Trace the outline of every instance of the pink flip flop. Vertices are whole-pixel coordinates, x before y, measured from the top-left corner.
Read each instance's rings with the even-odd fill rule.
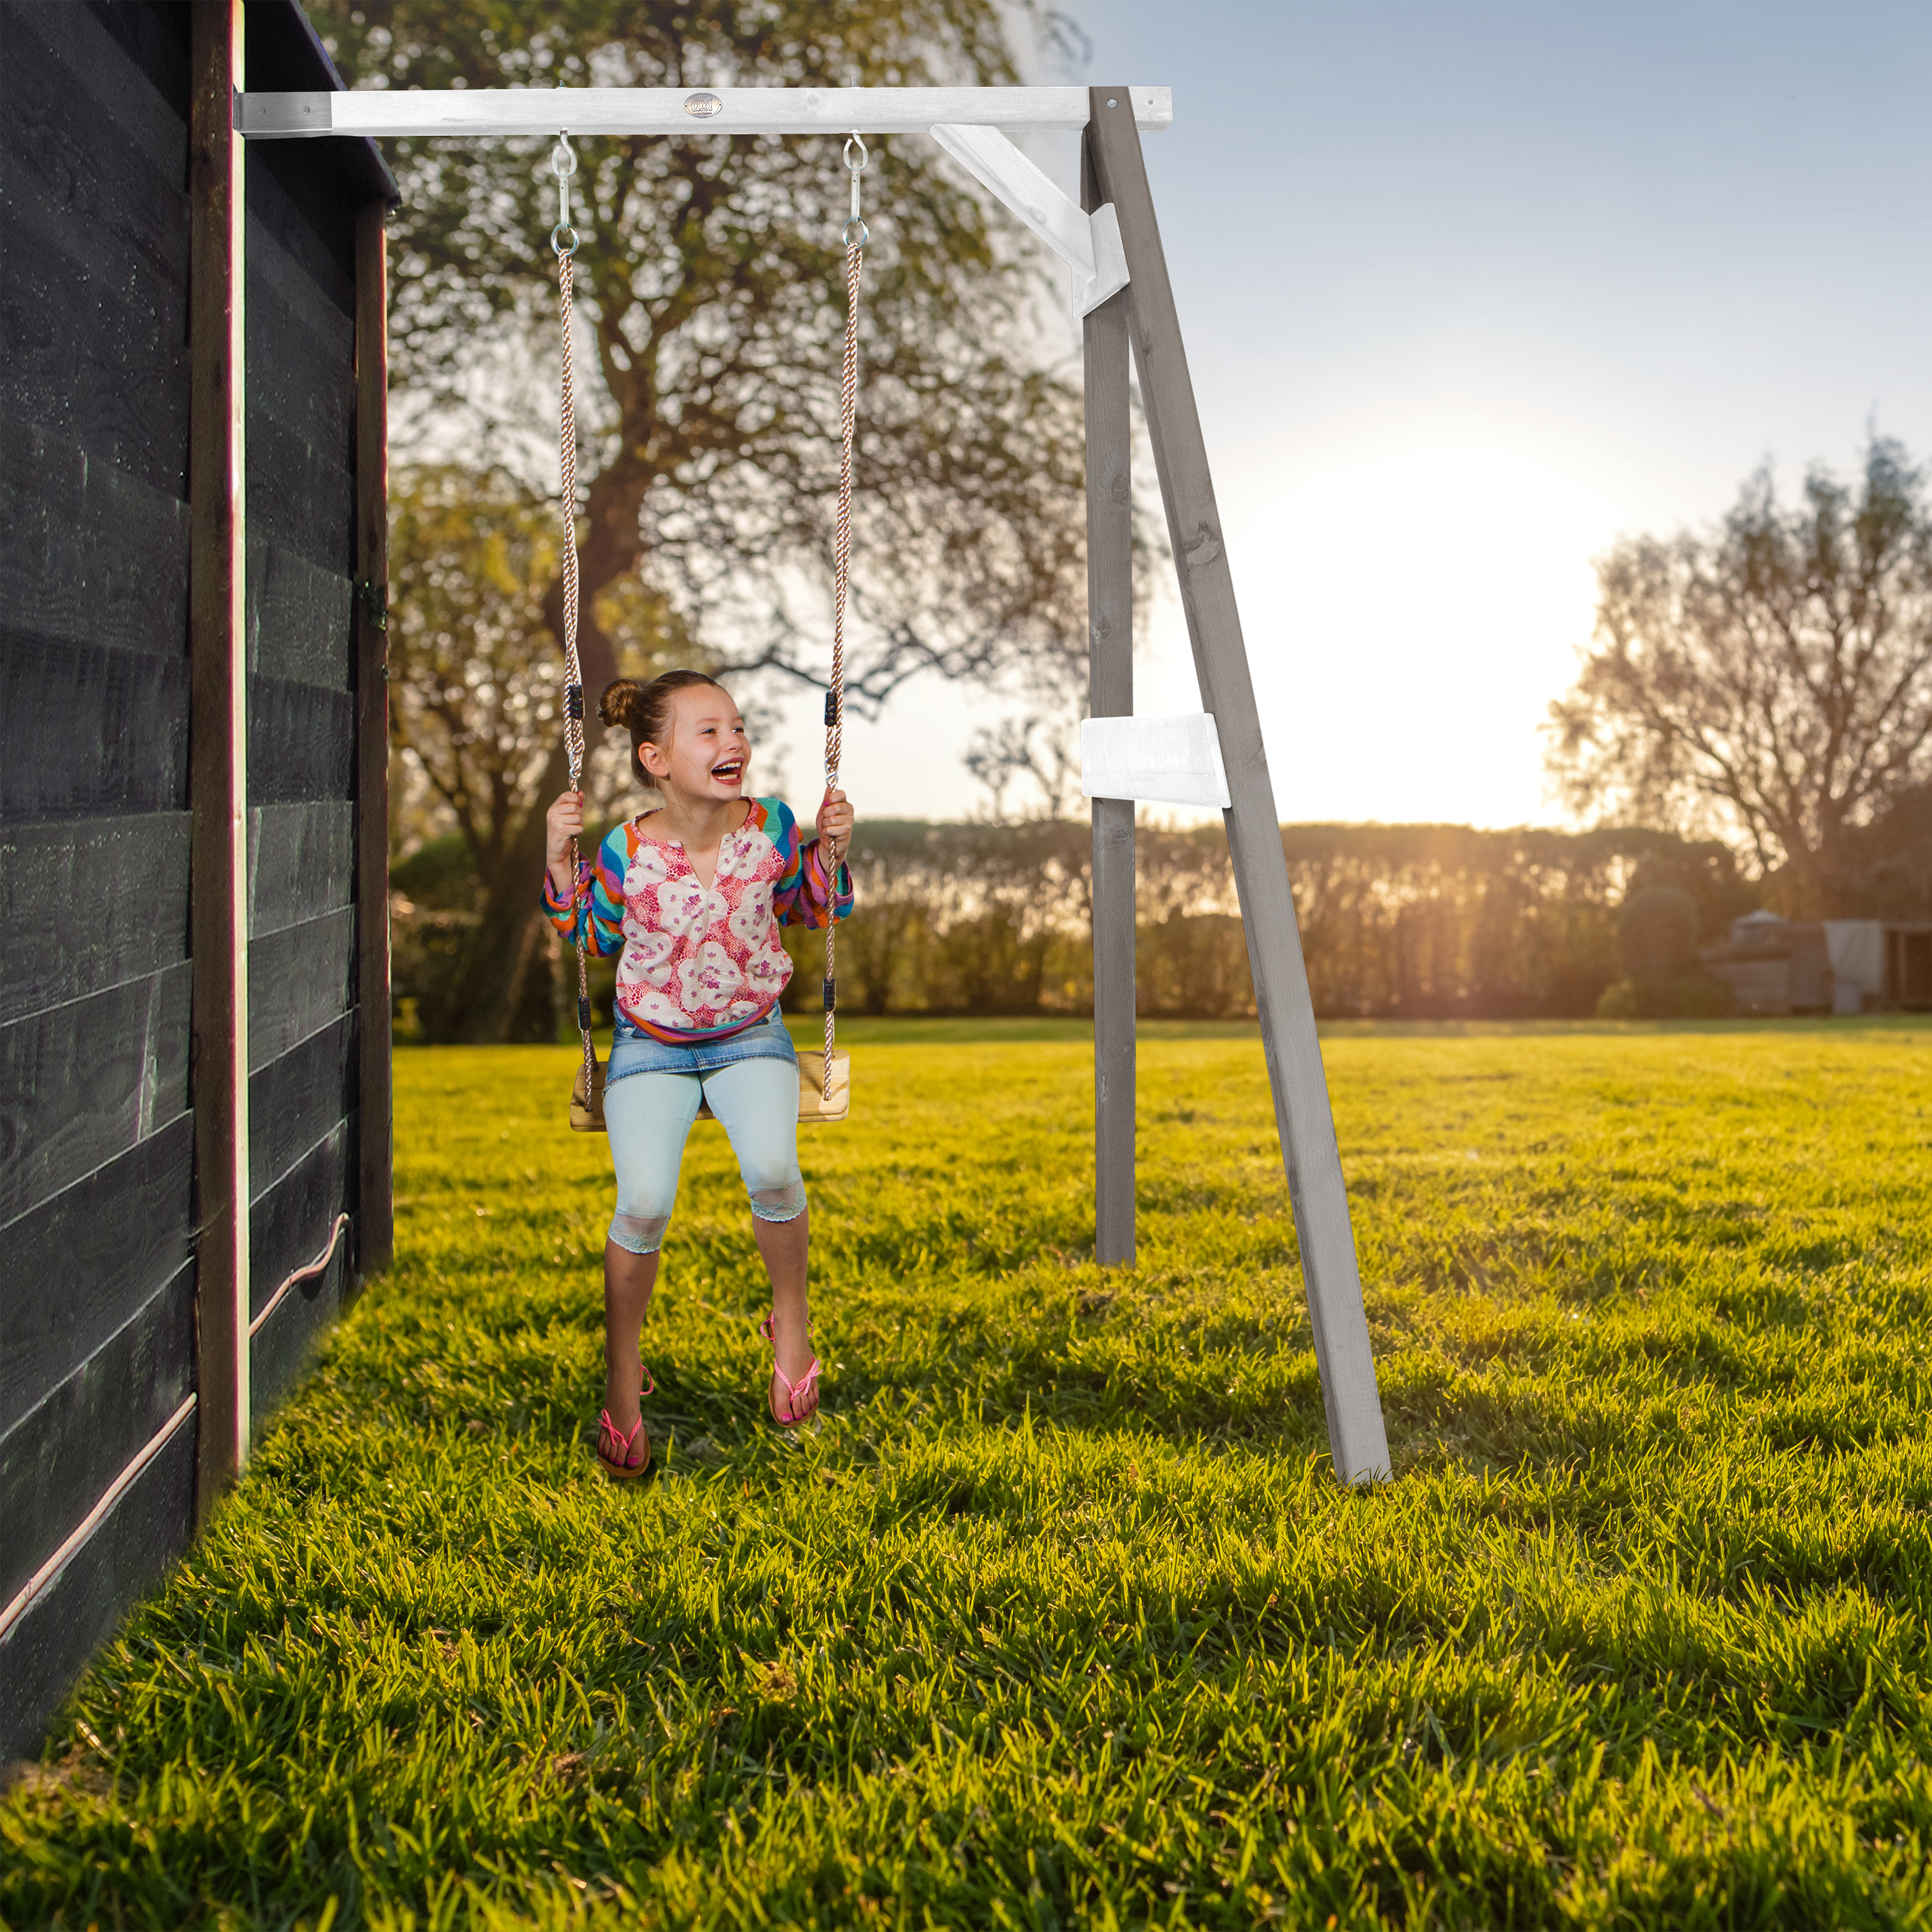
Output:
[[[785,1408],[782,1413],[768,1384],[768,1406],[774,1420],[785,1428],[796,1427],[818,1412],[817,1384],[822,1366],[815,1356],[796,1383],[792,1382],[776,1365],[774,1317],[768,1316],[759,1326],[758,1334],[772,1345],[774,1353],[772,1377],[785,1390]]]
[[[637,1424],[628,1434],[616,1427],[607,1409],[601,1412],[596,1454],[607,1474],[614,1480],[628,1480],[643,1475],[650,1466],[652,1453],[650,1441],[641,1414]],[[640,1400],[655,1392],[655,1382],[646,1370],[641,1376]],[[634,1463],[629,1459],[640,1439],[644,1445],[642,1458]]]

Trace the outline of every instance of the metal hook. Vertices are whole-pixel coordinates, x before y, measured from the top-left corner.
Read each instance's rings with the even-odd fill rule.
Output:
[[[869,156],[861,135],[855,130],[847,137],[843,152],[844,162],[850,172],[850,217],[842,232],[842,242],[848,250],[854,247],[863,248],[868,238],[868,230],[861,217],[861,175],[868,163]],[[851,158],[852,149],[856,143],[860,157],[856,163]]]
[[[568,179],[577,171],[578,162],[566,130],[561,130],[550,158],[550,165],[557,182],[559,219],[550,233],[551,246],[560,257],[573,254],[580,238],[571,219]]]

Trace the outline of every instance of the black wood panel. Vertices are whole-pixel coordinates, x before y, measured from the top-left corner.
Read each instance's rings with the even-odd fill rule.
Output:
[[[178,5],[154,5],[141,0],[86,0],[86,9],[110,38],[116,42],[170,111],[184,119],[188,112],[189,86],[187,8]]]
[[[7,1264],[0,1275],[0,1430],[8,1430],[114,1334],[188,1261],[191,1250],[192,1122],[185,1114],[0,1231]]]
[[[251,1394],[258,1421],[289,1393],[308,1364],[316,1342],[352,1297],[353,1227],[345,1233],[324,1274],[292,1290],[251,1339],[250,1371]],[[314,1258],[314,1249],[304,1260]]]
[[[153,5],[149,0],[84,0],[81,6],[45,7],[43,0],[0,0],[9,13],[32,20],[44,47],[67,66],[89,94],[118,117],[118,128],[157,162],[166,162],[170,124],[188,122],[188,7]],[[48,14],[82,14],[84,21],[48,20]]]
[[[264,416],[346,470],[353,469],[354,326],[258,222],[250,220],[248,231],[248,283],[244,323],[247,334],[248,406],[251,421]]]
[[[0,622],[0,820],[23,820],[116,812],[145,814],[185,809],[187,804],[188,660],[46,641]]]
[[[9,625],[44,639],[164,656],[185,654],[186,648],[189,517],[184,504],[32,426],[0,417],[0,608]]]
[[[248,813],[249,873],[249,929],[252,942],[326,911],[353,905],[356,806],[348,800],[328,799],[263,807]]]
[[[104,110],[112,118],[99,132],[104,142],[121,143],[164,172],[171,165],[184,175],[188,27],[185,8],[130,4],[128,0],[88,0],[85,4],[46,4],[44,0],[0,0],[0,30],[12,68],[32,62],[53,64],[71,89]]]
[[[177,812],[133,818],[0,826],[0,1024],[162,970],[187,957],[189,816]]]
[[[26,45],[9,64],[7,92],[8,122],[0,146],[8,157],[8,203],[40,246],[68,257],[131,300],[185,318],[189,207],[184,181],[185,131],[181,122],[164,112],[159,124],[172,130],[172,147],[164,156],[151,156],[94,114],[76,110],[83,95],[68,70]]]
[[[98,1645],[113,1632],[131,1603],[155,1584],[189,1542],[193,1507],[196,1418],[190,1413],[172,1438],[133,1481],[68,1563],[0,1643],[0,1756],[15,1759],[34,1750],[66,1690]]]
[[[38,1205],[157,1131],[187,1107],[190,968],[184,965],[22,1019],[0,1030],[0,1225]]]
[[[266,1066],[251,1071],[249,1081],[250,1197],[259,1197],[338,1121],[346,1117],[353,1105],[356,1065],[356,1017],[352,1012],[319,1031]]]
[[[364,197],[346,198],[322,178],[326,157],[288,152],[298,148],[333,148],[334,142],[254,142],[250,149],[247,185],[248,215],[297,264],[328,303],[343,316],[352,317],[354,309],[353,209]],[[311,87],[327,84],[311,81],[302,85]]]
[[[134,1316],[4,1436],[0,1436],[0,1520],[8,1528],[0,1541],[0,1603],[8,1602],[75,1528],[133,1456],[164,1425],[194,1388],[194,1268],[186,1263]]]
[[[249,670],[250,674],[346,689],[351,682],[354,613],[352,580],[339,572],[328,571],[259,538],[249,544],[248,586]]]
[[[251,1318],[259,1315],[290,1274],[311,1263],[325,1246],[337,1214],[353,1209],[355,1118],[338,1120],[263,1193],[251,1202],[250,1226]],[[344,1247],[353,1246],[345,1232]]]
[[[356,915],[353,908],[344,908],[250,941],[248,954],[249,1062],[251,1067],[265,1066],[352,1006],[354,998]]]
[[[262,805],[350,796],[354,764],[354,700],[350,693],[284,680],[260,678],[250,680],[248,692],[248,790],[251,801]]]
[[[0,286],[0,415],[38,425],[169,495],[185,495],[189,368],[184,333],[160,334],[152,305],[130,302],[119,291],[71,262],[47,254],[0,202],[0,256],[8,264]]]
[[[247,510],[250,532],[258,538],[280,546],[333,573],[353,575],[353,478],[336,453],[320,452],[268,416],[250,409],[246,427]]]

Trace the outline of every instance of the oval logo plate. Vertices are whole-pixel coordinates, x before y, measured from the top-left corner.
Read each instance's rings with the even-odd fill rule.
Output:
[[[721,112],[724,104],[717,94],[707,92],[698,92],[688,95],[682,104],[687,115],[697,118],[710,118]]]

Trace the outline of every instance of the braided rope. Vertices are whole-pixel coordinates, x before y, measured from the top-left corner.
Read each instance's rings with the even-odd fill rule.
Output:
[[[854,241],[847,245],[847,314],[842,387],[842,460],[836,543],[834,635],[826,750],[826,781],[827,794],[838,785],[842,740],[844,634],[848,587],[857,370],[859,302],[863,244]],[[828,906],[825,962],[824,1053],[822,1097],[828,1105],[831,1098],[836,1024],[835,920]],[[827,892],[836,902],[838,866],[832,866]]]
[[[579,566],[575,509],[577,489],[572,328],[574,272],[572,254],[560,250],[560,302],[562,332],[562,366],[560,458],[563,530],[562,589],[566,686],[565,733],[572,791],[580,792],[586,742],[582,700],[582,674],[578,649]],[[595,1106],[596,1058],[590,1028],[587,969],[583,924],[580,920],[574,932],[578,986],[578,1017],[583,1048],[586,1102]],[[569,854],[574,907],[586,898],[577,840],[572,839]]]

